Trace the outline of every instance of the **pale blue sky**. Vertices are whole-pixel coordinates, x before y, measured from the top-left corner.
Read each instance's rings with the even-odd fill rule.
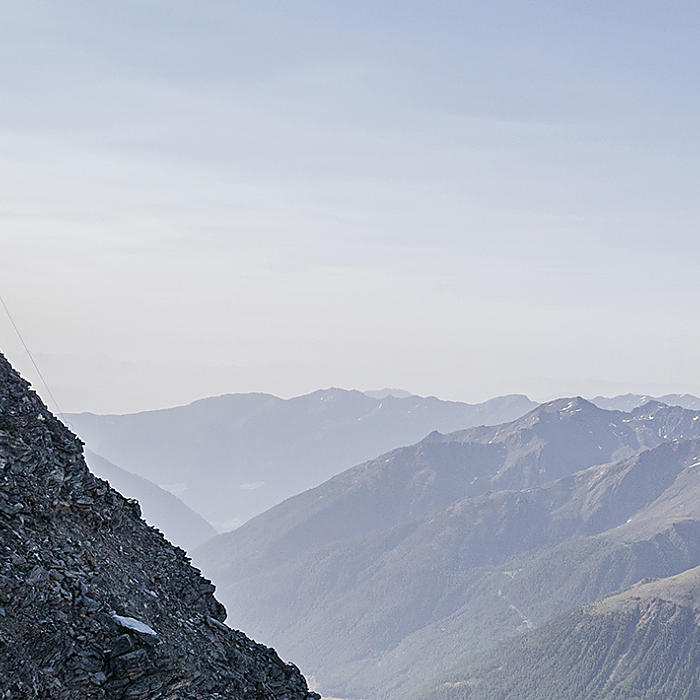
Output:
[[[700,4],[688,2],[183,2],[172,0],[133,2],[0,2],[0,235],[3,253],[2,292],[66,410],[128,410],[183,402],[206,394],[259,389],[288,396],[328,385],[364,388],[387,385],[471,401],[512,391],[543,399],[558,394],[700,391],[698,301],[700,146],[699,62]],[[7,322],[0,320],[2,348],[32,378]]]

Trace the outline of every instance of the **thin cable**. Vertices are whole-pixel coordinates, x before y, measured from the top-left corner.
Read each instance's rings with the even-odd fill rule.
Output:
[[[0,294],[0,302],[4,308],[8,318],[25,350],[33,366],[41,380],[59,415],[62,415],[63,413],[48,384],[40,370],[21,333],[11,314],[9,309],[2,296]]]

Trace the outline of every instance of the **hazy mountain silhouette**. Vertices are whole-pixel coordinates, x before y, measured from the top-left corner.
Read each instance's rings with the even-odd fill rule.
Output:
[[[141,475],[176,495],[221,530],[230,529],[290,496],[318,484],[349,467],[398,446],[417,441],[433,430],[451,431],[475,425],[500,423],[520,416],[536,405],[524,396],[512,395],[473,405],[416,396],[376,399],[357,391],[328,389],[286,400],[266,394],[234,394],[200,400],[186,406],[126,415],[70,414],[69,420],[90,449],[134,474]]]
[[[388,397],[403,398],[407,398],[414,395],[409,392],[401,389],[384,387],[386,388],[375,390],[370,390],[363,392],[368,397],[379,399],[383,399]]]
[[[342,473],[318,487],[290,499],[231,533],[217,537],[196,552],[196,559],[219,584],[220,595],[231,613],[253,631],[303,663],[327,694],[344,697],[403,698],[430,677],[478,651],[649,576],[670,576],[700,563],[700,430],[700,413],[652,402],[630,413],[606,411],[580,398],[551,401],[510,424],[464,430],[444,436],[435,432],[414,446],[398,449]]]
[[[668,405],[679,406],[692,410],[700,410],[700,397],[689,394],[668,394],[656,397],[630,393],[613,397],[598,396],[590,400],[602,409],[613,410],[630,411],[645,404],[650,401],[658,401]]]

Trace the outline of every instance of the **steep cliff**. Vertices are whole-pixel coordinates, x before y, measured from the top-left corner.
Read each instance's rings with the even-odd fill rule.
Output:
[[[190,563],[184,552],[168,543],[160,532],[143,522],[137,502],[126,499],[87,469],[80,442],[47,408],[0,354],[0,695],[7,699],[24,698],[59,699],[251,698],[270,700],[311,700],[319,696],[310,692],[296,666],[282,662],[274,651],[223,625],[226,610],[213,596],[214,587]]]

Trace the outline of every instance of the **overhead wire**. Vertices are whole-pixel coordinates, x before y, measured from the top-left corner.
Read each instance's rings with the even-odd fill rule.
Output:
[[[10,322],[16,333],[34,368],[54,406],[57,413],[64,420],[62,411],[59,404],[50,388],[33,355],[30,350],[3,297],[0,294],[0,301]]]

